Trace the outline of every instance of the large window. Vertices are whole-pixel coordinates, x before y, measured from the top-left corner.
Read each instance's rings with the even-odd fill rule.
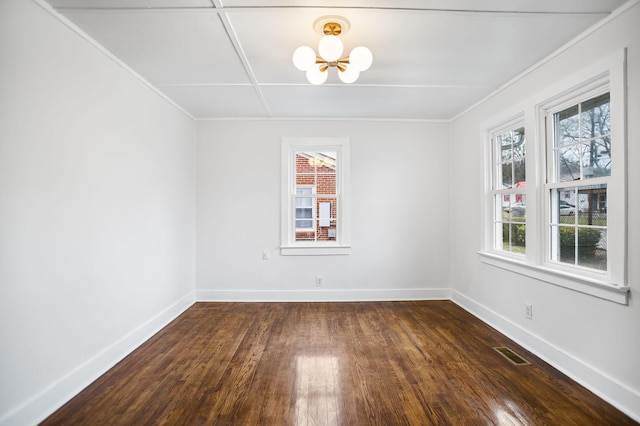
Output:
[[[481,258],[483,262],[577,291],[621,303],[627,303],[629,290],[626,280],[627,245],[626,180],[626,126],[624,68],[625,60],[623,52],[604,59],[574,76],[518,104],[523,109],[506,112],[507,120],[498,118],[486,124],[484,240]]]
[[[348,172],[349,148],[348,140],[344,138],[284,138],[283,143],[282,238],[282,254],[289,255],[313,254],[347,254],[349,249]]]
[[[612,157],[611,118],[610,95],[608,91],[594,95],[589,94],[558,111],[550,111],[547,116],[548,171],[547,184],[549,212],[549,248],[548,256],[551,261],[597,270],[607,270],[608,245],[607,230],[607,191],[612,169]]]

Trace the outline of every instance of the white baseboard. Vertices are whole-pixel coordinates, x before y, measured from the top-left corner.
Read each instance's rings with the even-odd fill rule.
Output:
[[[62,377],[22,404],[0,418],[0,425],[34,425],[42,421],[129,354],[168,324],[195,302],[194,292],[190,292],[170,306],[117,341],[107,347],[66,375]]]
[[[572,379],[640,423],[640,394],[557,347],[514,323],[510,320],[460,293],[455,290],[451,290],[451,300],[455,303],[548,363]]]
[[[252,290],[196,290],[196,300],[200,302],[317,302],[378,301],[425,300],[450,300],[450,288],[422,288],[420,289],[362,289],[340,290],[330,289],[294,290],[270,290],[266,291]]]

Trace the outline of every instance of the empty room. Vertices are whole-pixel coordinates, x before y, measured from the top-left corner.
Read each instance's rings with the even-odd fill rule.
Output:
[[[370,425],[624,425],[640,423],[640,190],[640,0],[400,0],[303,2],[267,0],[3,0],[0,4],[0,425]]]

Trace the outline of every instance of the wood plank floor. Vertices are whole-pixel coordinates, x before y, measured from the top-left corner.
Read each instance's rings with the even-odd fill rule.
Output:
[[[314,303],[197,303],[47,419],[43,425],[429,425],[627,425],[637,423],[451,302],[445,301]],[[514,366],[492,347],[508,346],[533,364],[528,366]]]

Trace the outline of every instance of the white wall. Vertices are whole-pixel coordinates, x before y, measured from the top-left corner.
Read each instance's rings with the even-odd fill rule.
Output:
[[[2,0],[0,8],[0,424],[32,424],[40,420],[193,302],[195,283],[195,123],[119,65],[34,3],[22,0]]]
[[[448,297],[449,194],[448,189],[448,124],[435,123],[332,121],[257,121],[211,121],[198,123],[197,166],[198,170],[197,295],[201,300],[349,300]],[[280,256],[281,138],[292,137],[349,137],[351,148],[352,254],[345,256]],[[320,289],[315,287],[315,275],[324,277],[324,286]],[[271,252],[271,260],[262,260],[261,255],[264,248]]]
[[[456,197],[451,199],[451,283],[455,300],[530,348],[640,421],[640,304],[637,296],[640,291],[640,207],[640,170],[637,166],[640,161],[640,33],[640,5],[636,5],[496,95],[457,119],[451,125],[451,147],[452,153],[451,190],[453,194],[467,193],[467,198]],[[631,287],[631,300],[627,307],[519,275],[481,263],[476,251],[480,249],[483,148],[482,124],[551,86],[560,78],[590,65],[595,59],[615,53],[624,47],[628,48],[628,209],[628,230],[629,252],[628,283]],[[533,303],[534,320],[525,319],[524,302]]]

